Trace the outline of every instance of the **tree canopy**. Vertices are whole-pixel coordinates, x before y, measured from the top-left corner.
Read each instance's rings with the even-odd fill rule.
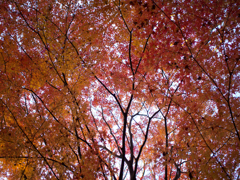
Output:
[[[0,158],[0,177],[10,179],[84,179],[88,180],[95,179],[163,179],[167,180],[174,179],[240,179],[240,86],[239,39],[240,18],[239,9],[240,3],[236,0],[83,0],[1,0],[0,5]]]

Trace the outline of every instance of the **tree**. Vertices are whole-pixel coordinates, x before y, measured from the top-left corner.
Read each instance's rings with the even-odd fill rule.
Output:
[[[67,1],[5,0],[1,3],[0,74],[0,108],[1,126],[0,131],[1,155],[0,160],[1,176],[10,179],[164,179],[239,179],[240,161],[239,157],[240,145],[239,92],[240,72],[238,49],[239,16],[238,12],[239,2],[218,0],[210,1],[198,1],[186,0],[182,1],[126,0],[107,1],[71,0]]]

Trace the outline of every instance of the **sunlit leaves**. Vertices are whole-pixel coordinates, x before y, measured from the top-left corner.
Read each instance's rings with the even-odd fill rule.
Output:
[[[5,1],[1,4],[0,29],[0,101],[1,165],[2,175],[14,179],[105,179],[120,179],[124,176],[134,179],[210,179],[236,179],[239,173],[239,90],[238,19],[238,3],[234,1],[165,1],[161,2],[148,0],[100,1],[38,1]]]

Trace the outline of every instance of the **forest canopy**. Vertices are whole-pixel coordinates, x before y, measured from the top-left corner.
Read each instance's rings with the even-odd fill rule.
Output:
[[[75,179],[113,179],[117,180],[156,179],[174,180],[181,179],[240,179],[240,85],[239,40],[240,16],[239,12],[240,2],[235,0],[74,0],[1,0],[0,6],[0,178],[13,179]]]

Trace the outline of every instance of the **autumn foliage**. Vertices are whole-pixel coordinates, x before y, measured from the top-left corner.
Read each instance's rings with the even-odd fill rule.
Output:
[[[0,178],[14,179],[120,179],[166,179],[240,179],[240,92],[239,36],[240,20],[239,8],[240,4],[238,0],[175,0],[44,0],[1,0],[0,5],[0,171]]]

